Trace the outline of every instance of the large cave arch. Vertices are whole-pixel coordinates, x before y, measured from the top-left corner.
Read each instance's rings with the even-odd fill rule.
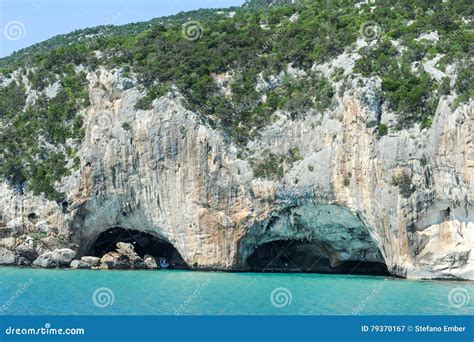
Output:
[[[250,270],[256,272],[304,272],[345,274],[389,275],[386,264],[380,261],[352,260],[334,260],[332,256],[331,248],[318,241],[296,240],[279,240],[268,242],[257,247],[253,253],[247,259],[247,263]]]
[[[113,227],[100,233],[90,247],[86,254],[101,257],[107,253],[115,250],[117,242],[131,243],[135,248],[135,252],[143,259],[147,254],[156,258],[166,258],[170,264],[170,268],[179,269],[187,269],[188,267],[182,256],[172,244],[163,239],[151,234],[131,229],[127,229],[120,227]]]
[[[249,234],[243,238],[239,245],[244,268],[251,271],[260,272],[301,272],[380,275],[389,275],[383,254],[369,227],[362,220],[360,216],[339,205],[316,205],[312,203],[296,205],[272,213],[267,220],[257,223]]]

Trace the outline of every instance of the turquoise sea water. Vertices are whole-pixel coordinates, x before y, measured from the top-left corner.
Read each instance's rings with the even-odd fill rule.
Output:
[[[302,274],[225,273],[180,271],[124,271],[56,270],[20,268],[0,268],[0,314],[29,315],[169,315],[177,314],[208,315],[359,315],[375,314],[394,315],[457,315],[474,314],[474,284],[470,282],[432,281],[412,281],[381,277],[340,275]]]

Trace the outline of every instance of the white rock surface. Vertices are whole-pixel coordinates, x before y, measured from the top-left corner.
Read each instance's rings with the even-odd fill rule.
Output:
[[[51,252],[47,252],[39,256],[33,263],[34,267],[35,266],[46,268],[62,267],[66,267],[70,266],[71,262],[74,258],[76,254],[76,252],[70,249],[65,248],[63,249],[57,249]]]
[[[0,265],[14,265],[16,262],[16,260],[14,252],[2,247],[0,247]]]
[[[70,263],[70,267],[73,269],[87,269],[91,268],[91,265],[88,263],[81,260],[74,260]]]
[[[247,257],[262,243],[285,239],[307,239],[324,240],[329,246],[329,257],[341,260],[382,260],[393,274],[409,277],[474,279],[473,240],[474,149],[472,136],[474,119],[473,107],[464,103],[454,111],[450,107],[452,97],[444,97],[440,102],[431,128],[423,130],[416,126],[408,130],[390,130],[389,134],[378,139],[376,129],[379,120],[388,120],[391,115],[377,100],[377,79],[364,81],[362,86],[354,84],[348,89],[337,107],[320,115],[308,115],[292,121],[281,112],[279,121],[261,131],[261,135],[246,146],[257,161],[266,149],[276,154],[287,155],[290,148],[297,149],[303,159],[285,167],[285,177],[273,180],[255,178],[248,160],[237,157],[238,148],[218,131],[210,127],[196,114],[185,109],[180,98],[171,94],[154,101],[152,110],[134,110],[134,105],[141,95],[120,73],[103,70],[88,74],[91,105],[85,112],[85,139],[77,153],[81,161],[81,169],[63,180],[59,186],[67,195],[68,207],[65,211],[57,204],[31,194],[17,195],[5,184],[0,184],[0,208],[10,220],[1,230],[0,245],[7,239],[15,252],[18,245],[30,243],[31,234],[45,234],[39,238],[60,247],[71,246],[81,255],[90,254],[92,246],[101,233],[115,226],[149,233],[172,244],[191,268],[243,270],[247,268]],[[408,174],[410,194],[405,198],[391,180],[402,172]],[[34,261],[36,265],[55,265],[52,251]],[[44,253],[49,251],[35,238],[31,244],[34,250]],[[41,223],[42,233],[27,217],[34,212]],[[323,214],[327,205],[338,215]],[[128,132],[121,127],[124,122],[131,123]],[[22,203],[21,208],[12,204],[15,198]]]
[[[82,258],[81,256],[81,261],[82,261],[89,264],[90,266],[95,267],[99,266],[100,264],[100,258],[92,256],[83,256]]]
[[[429,32],[421,34],[418,38],[414,39],[418,42],[425,40],[435,42],[439,40],[439,35],[437,31],[432,31],[434,32]]]
[[[151,256],[145,256],[144,261],[148,269],[158,269],[158,265],[155,258]]]

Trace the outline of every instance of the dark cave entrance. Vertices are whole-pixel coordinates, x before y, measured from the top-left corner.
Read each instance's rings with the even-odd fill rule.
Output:
[[[136,253],[142,258],[146,255],[152,256],[156,259],[165,258],[169,263],[169,268],[174,269],[188,269],[188,267],[181,255],[172,244],[153,235],[135,230],[125,229],[119,227],[115,227],[105,231],[100,234],[92,246],[89,254],[97,257],[101,257],[108,252],[115,251],[117,242],[121,242],[130,243],[134,245]]]
[[[319,242],[314,242],[294,240],[279,240],[260,245],[256,249],[247,259],[247,263],[251,271],[256,272],[277,272],[290,273],[294,272],[344,274],[371,275],[390,275],[386,265],[381,262],[372,262],[356,260],[345,261],[332,265],[329,256],[330,248]]]

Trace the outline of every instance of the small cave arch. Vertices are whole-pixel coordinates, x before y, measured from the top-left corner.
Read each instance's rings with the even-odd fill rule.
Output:
[[[169,269],[187,269],[189,268],[181,255],[175,247],[170,242],[151,234],[144,232],[131,229],[127,229],[120,227],[113,227],[99,234],[89,249],[87,254],[92,256],[101,257],[105,254],[116,250],[116,244],[119,242],[131,243],[135,248],[135,252],[143,259],[145,255],[149,255],[157,259],[164,258],[169,262]]]
[[[246,261],[249,270],[253,272],[270,272],[293,273],[312,273],[335,274],[372,275],[390,276],[387,266],[384,262],[360,260],[348,260],[340,261],[333,257],[331,247],[320,241],[313,241],[294,239],[287,239],[285,240],[277,240],[264,243],[256,247],[253,253],[249,255]]]

